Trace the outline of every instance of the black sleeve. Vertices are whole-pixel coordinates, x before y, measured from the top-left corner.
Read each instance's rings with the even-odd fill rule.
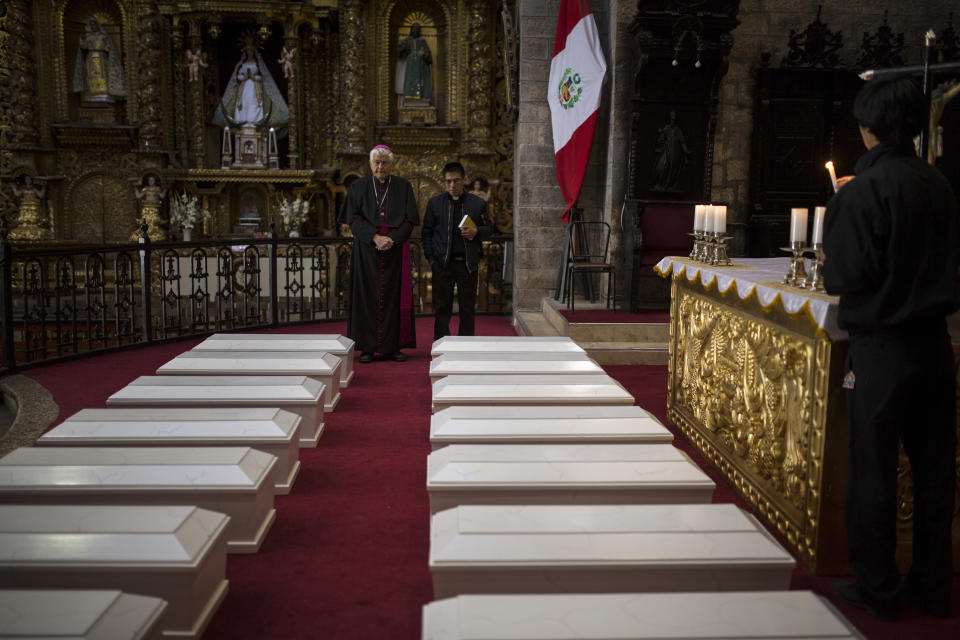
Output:
[[[432,264],[435,258],[432,253],[433,247],[433,238],[435,231],[437,218],[433,199],[428,202],[423,218],[423,223],[421,229],[422,246],[424,256],[428,262]]]
[[[376,231],[373,225],[362,214],[362,197],[358,189],[354,188],[357,183],[355,182],[348,191],[340,213],[340,222],[349,225],[354,236],[362,243],[372,243]]]
[[[475,220],[477,226],[478,234],[476,238],[481,241],[487,239],[493,234],[494,228],[488,213],[488,209],[486,201],[478,197],[480,201],[480,207]]]
[[[872,291],[883,281],[884,249],[886,245],[884,229],[889,226],[878,185],[873,185],[868,177],[856,178],[845,186],[828,204],[824,224],[824,250],[825,258],[823,270],[825,288],[831,295],[864,293]]]
[[[414,227],[420,224],[420,220],[418,208],[412,187],[408,182],[404,182],[405,187],[402,199],[404,211],[404,222],[398,227],[390,231],[387,235],[392,239],[395,244],[400,245],[407,241],[411,235]]]

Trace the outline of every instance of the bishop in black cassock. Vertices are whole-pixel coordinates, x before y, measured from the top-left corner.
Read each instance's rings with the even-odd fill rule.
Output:
[[[398,362],[406,359],[399,349],[416,347],[409,239],[414,227],[419,224],[419,214],[412,187],[406,179],[391,175],[395,157],[386,145],[379,145],[370,152],[370,164],[373,175],[358,179],[350,185],[340,213],[340,222],[349,225],[354,237],[351,264],[350,291],[348,306],[347,336],[356,342],[360,362],[369,362],[376,351]]]

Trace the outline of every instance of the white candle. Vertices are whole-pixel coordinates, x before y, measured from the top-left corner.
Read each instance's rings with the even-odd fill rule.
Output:
[[[836,193],[838,189],[837,179],[835,174],[835,170],[832,161],[828,161],[825,165],[829,175],[834,192]]]
[[[822,206],[817,206],[815,210],[813,226],[812,245],[822,245],[824,219],[826,207]]]
[[[715,211],[714,226],[714,230],[716,233],[725,234],[726,230],[726,219],[727,207],[723,205],[713,207]]]
[[[706,205],[702,204],[697,204],[695,207],[694,232],[701,232],[705,231]]]
[[[790,239],[791,245],[798,242],[805,244],[807,239],[807,230],[808,208],[791,208],[791,220]]]

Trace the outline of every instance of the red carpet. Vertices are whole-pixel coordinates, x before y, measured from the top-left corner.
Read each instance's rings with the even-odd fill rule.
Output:
[[[628,313],[620,311],[614,312],[609,310],[593,309],[571,311],[563,307],[558,311],[569,323],[625,323],[629,324],[644,323],[669,323],[669,310],[659,311],[642,311],[635,313]]]
[[[278,518],[258,554],[230,555],[227,570],[231,590],[204,636],[209,639],[419,639],[421,607],[433,598],[427,559],[429,525],[424,463],[429,450],[430,388],[428,374],[432,318],[420,318],[417,325],[421,347],[408,351],[407,363],[379,362],[356,366],[357,373],[335,412],[327,415],[325,431],[318,448],[301,450],[302,469],[290,496],[276,496]],[[84,407],[103,407],[106,398],[137,376],[152,374],[158,366],[197,343],[197,339],[68,362],[32,370],[27,374],[49,389],[60,406],[60,420]],[[921,637],[932,639],[960,637],[960,617],[945,621],[929,618],[907,609],[902,623],[881,623],[856,610],[839,607],[869,638],[900,640]],[[606,370],[636,396],[638,403],[666,422],[666,366],[606,366]],[[680,436],[676,442],[719,483],[714,501],[738,501],[734,493]],[[478,335],[515,335],[507,317],[478,316]],[[795,570],[792,588],[811,589],[832,598],[829,579],[814,578],[802,569]],[[344,323],[320,323],[277,330],[289,333],[344,333]],[[960,581],[954,580],[954,609],[960,616]]]

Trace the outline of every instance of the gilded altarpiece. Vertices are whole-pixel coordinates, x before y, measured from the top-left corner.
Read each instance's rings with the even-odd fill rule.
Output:
[[[772,530],[811,571],[818,574],[848,573],[843,515],[848,434],[845,403],[841,386],[847,341],[833,341],[806,313],[788,314],[777,301],[765,309],[753,294],[741,300],[734,286],[721,293],[714,280],[705,287],[698,276],[691,282],[685,277],[672,276],[667,408],[669,419],[730,482]],[[908,462],[901,450],[898,495],[898,561],[904,569],[910,564],[913,503]],[[960,536],[954,535],[954,550],[960,549]]]

